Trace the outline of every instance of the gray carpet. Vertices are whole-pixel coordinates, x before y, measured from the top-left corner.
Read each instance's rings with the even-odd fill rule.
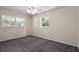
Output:
[[[78,48],[76,47],[75,47],[68,45],[60,43],[53,41],[48,40],[41,38],[33,36],[28,36],[20,38],[19,38],[6,41],[2,42],[0,42],[0,52],[79,52]]]

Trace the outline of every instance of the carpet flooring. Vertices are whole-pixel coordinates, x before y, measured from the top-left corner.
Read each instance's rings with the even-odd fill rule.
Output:
[[[79,52],[78,48],[76,47],[64,44],[53,41],[48,40],[41,38],[33,36],[28,36],[20,38],[19,38],[6,41],[2,42],[0,42],[0,52]]]

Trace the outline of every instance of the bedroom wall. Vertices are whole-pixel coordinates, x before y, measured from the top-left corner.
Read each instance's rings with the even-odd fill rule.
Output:
[[[14,16],[21,17],[25,18],[25,23],[24,27],[2,27],[0,23],[0,41],[3,41],[12,39],[25,36],[30,35],[31,30],[30,32],[31,25],[31,20],[30,16],[22,14],[22,13],[17,12],[6,9],[0,8],[0,22],[1,20],[1,15],[9,15]]]
[[[78,9],[77,8],[78,14],[77,12],[78,18],[78,31],[77,29],[78,33],[78,49],[79,47],[79,7],[77,7]]]
[[[58,8],[60,9],[53,10],[43,13],[42,13],[38,15],[33,16],[33,21],[32,19],[33,23],[32,22],[33,26],[32,29],[33,27],[32,34],[32,35],[40,37],[51,40],[59,42],[70,45],[77,46],[78,47],[77,31],[77,8],[75,7],[64,7],[62,8]],[[40,18],[43,17],[49,17],[49,27],[40,27]]]

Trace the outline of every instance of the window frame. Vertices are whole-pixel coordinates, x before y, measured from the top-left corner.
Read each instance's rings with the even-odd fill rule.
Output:
[[[20,17],[8,15],[3,15],[5,14],[1,15],[1,22],[2,20],[1,25],[3,27],[23,27],[25,26],[25,18],[24,17]],[[8,26],[4,25],[6,26],[4,26],[3,22],[4,23],[3,17],[2,19],[3,16],[7,16],[14,17],[15,23],[17,24]],[[23,26],[18,26],[16,20],[16,18],[22,18],[23,20]]]
[[[42,17],[40,19],[40,27],[49,27],[49,17]],[[44,20],[47,20],[48,25],[47,26],[43,26],[44,21],[43,23],[42,18],[44,18]]]

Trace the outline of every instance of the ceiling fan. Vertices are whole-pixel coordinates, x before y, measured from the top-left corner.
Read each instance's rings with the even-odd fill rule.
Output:
[[[39,10],[41,10],[32,6],[27,6],[26,12],[31,15],[38,14],[39,14]]]

